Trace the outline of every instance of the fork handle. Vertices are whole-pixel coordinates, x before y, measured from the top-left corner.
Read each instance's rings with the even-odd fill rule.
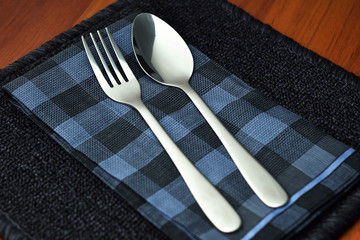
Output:
[[[288,201],[288,197],[286,193],[279,183],[272,177],[270,173],[249,154],[244,147],[239,144],[239,143],[225,127],[196,92],[193,89],[188,83],[183,85],[179,86],[190,98],[206,120],[217,135],[246,181],[258,197],[267,205],[274,208],[282,206]]]
[[[215,227],[224,232],[232,232],[238,229],[241,224],[241,220],[238,214],[213,185],[206,179],[177,146],[148,109],[142,102],[138,102],[135,107],[144,119],[158,139],[172,160],[196,201],[202,210]]]

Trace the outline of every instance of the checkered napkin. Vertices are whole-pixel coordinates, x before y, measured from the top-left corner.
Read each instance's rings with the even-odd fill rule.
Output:
[[[352,149],[324,133],[297,115],[271,101],[210,59],[194,47],[190,46],[195,62],[195,70],[190,82],[193,87],[239,141],[281,184],[290,195],[289,204],[277,209],[268,208],[256,197],[244,180],[222,145],[203,118],[184,93],[177,89],[157,84],[146,76],[136,63],[132,50],[130,36],[133,16],[114,22],[109,28],[141,84],[143,100],[171,137],[194,164],[221,192],[242,217],[243,225],[240,230],[230,234],[224,234],[216,230],[202,213],[169,157],[139,114],[132,108],[109,99],[102,91],[91,69],[81,42],[77,42],[6,85],[5,89],[13,96],[17,105],[50,135],[108,185],[120,194],[150,221],[174,238],[186,235],[194,239],[249,239],[255,237],[261,239],[276,239],[297,231],[323,210],[324,206],[345,191],[359,175],[360,168]]]

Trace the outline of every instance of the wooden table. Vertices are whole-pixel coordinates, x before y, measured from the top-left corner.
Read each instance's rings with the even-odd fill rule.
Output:
[[[356,0],[294,0],[290,1],[282,0],[228,0],[263,22],[315,52],[359,76],[360,76],[360,1]],[[0,0],[0,68],[4,67],[66,30],[83,20],[90,17],[101,9],[116,1],[114,0],[65,0],[61,1],[49,0],[16,1],[12,0]],[[344,234],[341,240],[351,240],[360,239],[360,219],[353,227]]]

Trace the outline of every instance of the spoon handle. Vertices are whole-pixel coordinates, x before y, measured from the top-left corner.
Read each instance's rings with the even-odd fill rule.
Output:
[[[206,120],[217,135],[246,181],[260,199],[267,205],[274,208],[282,206],[288,201],[288,197],[286,193],[279,183],[272,177],[270,173],[249,154],[244,147],[242,147],[239,143],[224,126],[206,104],[188,83],[183,85],[179,86],[190,98]]]
[[[214,186],[206,179],[177,146],[165,131],[148,109],[142,102],[138,102],[135,107],[144,119],[158,139],[174,163],[188,187],[193,196],[207,217],[214,225],[217,228],[221,231],[226,233],[235,231],[241,226],[241,220],[238,214]]]

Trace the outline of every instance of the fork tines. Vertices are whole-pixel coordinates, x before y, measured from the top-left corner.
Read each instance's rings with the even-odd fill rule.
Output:
[[[133,76],[132,72],[114,39],[107,28],[105,28],[108,37],[115,54],[120,65],[123,71],[125,76],[122,75],[113,58],[110,52],[100,31],[98,29],[97,33],[102,44],[102,46],[111,65],[112,69],[110,69],[95,39],[94,34],[90,33],[91,38],[94,46],[110,82],[111,87],[122,82],[132,80],[127,76]],[[102,73],[95,59],[92,54],[88,45],[84,37],[85,36],[81,36],[82,41],[87,55],[94,72],[98,80],[101,81],[105,80],[107,82]],[[118,81],[115,79],[113,74],[111,70],[114,71]]]

